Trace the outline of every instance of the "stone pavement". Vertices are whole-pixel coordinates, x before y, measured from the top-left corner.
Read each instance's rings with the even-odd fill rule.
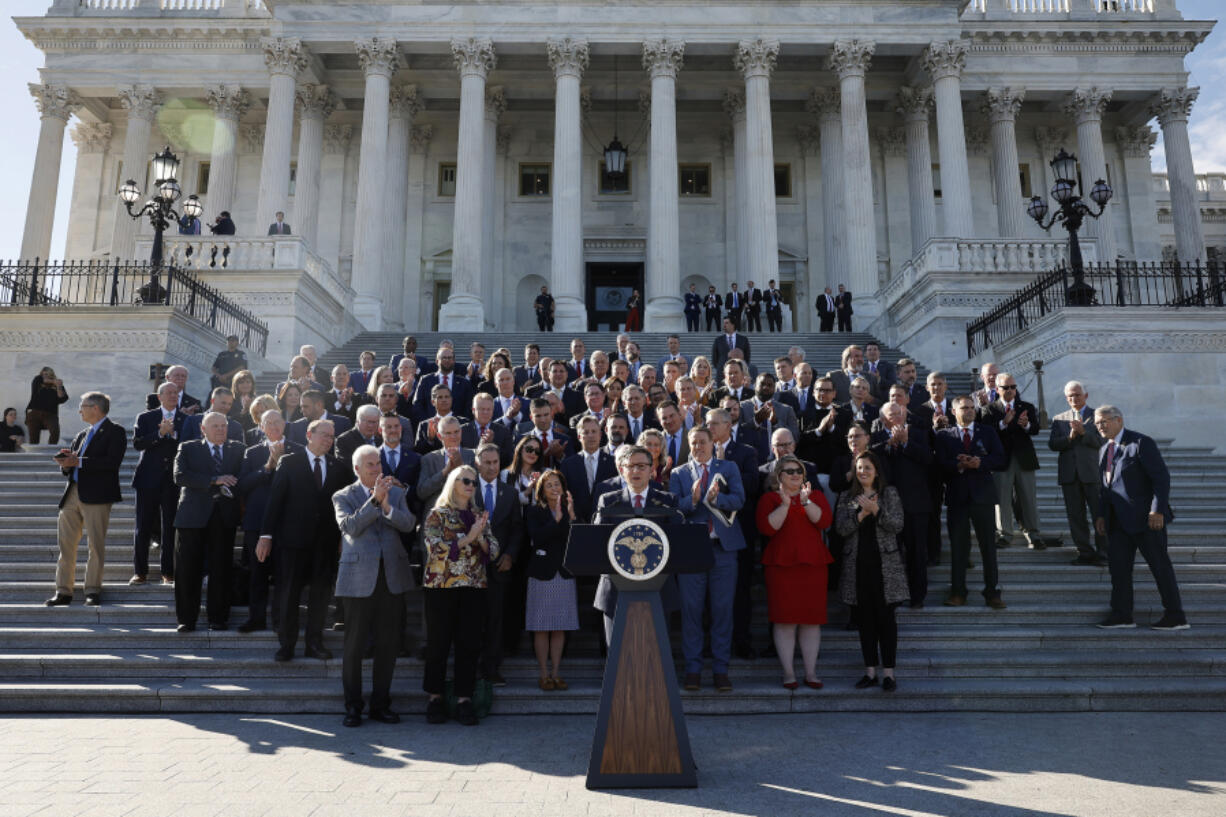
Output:
[[[280,817],[480,815],[484,817],[607,815],[752,815],[1029,817],[1074,815],[1124,817],[1185,817],[1226,814],[1226,715],[1193,713],[947,714],[837,714],[692,717],[688,720],[702,787],[696,790],[589,792],[583,787],[593,719],[583,716],[493,716],[477,728],[429,727],[415,715],[398,726],[364,723],[358,730],[341,728],[339,715],[201,715],[116,717],[12,717],[0,719],[0,813],[7,817],[38,815],[96,817]]]

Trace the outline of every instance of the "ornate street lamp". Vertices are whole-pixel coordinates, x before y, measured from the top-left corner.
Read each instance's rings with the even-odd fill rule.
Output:
[[[1062,149],[1050,163],[1056,180],[1050,195],[1060,206],[1045,225],[1044,220],[1049,211],[1049,206],[1041,197],[1033,196],[1027,207],[1027,213],[1047,232],[1058,221],[1062,221],[1069,234],[1069,260],[1075,280],[1066,293],[1067,305],[1085,306],[1093,303],[1095,291],[1084,279],[1085,270],[1079,243],[1078,232],[1086,215],[1096,219],[1102,216],[1113,194],[1112,188],[1102,179],[1096,180],[1089,194],[1091,201],[1100,208],[1095,212],[1076,193],[1076,180],[1077,158]]]
[[[157,193],[138,210],[133,209],[142,194],[139,184],[133,179],[127,179],[117,192],[129,215],[137,220],[147,215],[155,233],[150,258],[150,281],[141,291],[142,300],[147,303],[162,302],[165,292],[158,280],[162,264],[163,246],[163,233],[169,226],[172,219],[177,221],[179,217],[173,206],[183,193],[177,179],[180,161],[168,146],[161,152],[153,157],[152,167]],[[181,207],[185,215],[199,217],[203,209],[197,195],[190,195]]]
[[[626,162],[628,153],[626,148],[619,140],[617,135],[618,125],[618,91],[617,56],[614,54],[615,93],[614,100],[614,109],[615,123],[613,140],[604,148],[604,153],[606,173],[612,178],[620,178],[625,172]]]

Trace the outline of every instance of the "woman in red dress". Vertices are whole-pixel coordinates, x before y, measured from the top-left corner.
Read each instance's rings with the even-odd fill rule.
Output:
[[[833,560],[822,540],[821,531],[832,524],[832,513],[821,490],[813,491],[805,479],[804,463],[792,454],[779,459],[774,471],[778,490],[764,494],[758,502],[756,519],[759,530],[769,540],[762,558],[767,589],[769,618],[772,623],[774,642],[783,671],[783,686],[791,691],[799,687],[794,670],[794,651],[798,635],[804,669],[804,683],[812,689],[820,689],[823,683],[816,677],[816,663],[820,647],[821,625],[827,622],[827,567]]]
[[[642,300],[639,292],[635,288],[627,302],[627,313],[625,325],[625,332],[642,331],[642,323],[641,306]]]

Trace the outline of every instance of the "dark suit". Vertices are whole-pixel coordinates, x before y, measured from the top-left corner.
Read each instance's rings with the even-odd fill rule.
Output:
[[[487,611],[481,657],[481,669],[484,677],[491,678],[499,672],[503,654],[504,643],[517,641],[523,626],[523,615],[505,616],[508,590],[515,581],[517,573],[514,569],[503,571],[498,570],[496,561],[487,565]],[[502,555],[509,556],[513,565],[522,563],[522,543],[524,539],[523,512],[516,488],[505,483],[500,473],[493,482],[494,499],[493,508],[486,508],[483,482],[479,479],[473,496],[479,512],[490,510],[489,529],[499,543]]]
[[[452,397],[452,413],[464,419],[471,418],[471,407],[474,390],[473,386],[465,375],[454,370],[450,377],[450,386]],[[436,372],[418,379],[413,401],[414,407],[420,417],[430,417],[434,412],[431,399],[431,392],[434,386],[442,382],[443,374]]]
[[[708,401],[708,406],[712,408],[720,407],[724,398],[731,395],[739,403],[753,397],[753,389],[744,385],[733,392],[726,384],[718,387],[712,391]]]
[[[893,485],[898,492],[902,505],[904,521],[901,537],[912,605],[922,605],[926,597],[928,586],[927,564],[929,556],[928,544],[929,516],[931,509],[930,468],[933,458],[931,438],[927,427],[919,423],[908,423],[906,445],[890,445],[890,431],[880,426],[873,434],[870,441],[870,449],[889,465]]]
[[[74,437],[69,449],[78,456],[79,464],[76,468],[61,468],[61,472],[68,480],[58,505],[60,512],[57,522],[60,553],[56,573],[57,594],[72,596],[75,580],[77,551],[83,530],[88,538],[89,558],[86,571],[85,591],[87,595],[101,593],[105,556],[105,539],[111,504],[122,501],[119,475],[127,445],[127,433],[122,427],[105,417],[98,422],[97,430],[85,445],[91,429],[86,427]]]
[[[837,312],[837,304],[835,301],[834,295],[823,292],[817,296],[815,304],[818,313],[819,319],[820,332],[833,332],[835,320]]]
[[[769,289],[764,291],[764,298],[769,332],[782,332],[782,297],[781,292],[777,289]]]
[[[509,466],[513,456],[512,433],[505,423],[499,422],[496,418],[491,420],[487,427],[493,434],[493,444],[499,448],[500,462],[503,467]],[[461,447],[476,449],[481,443],[481,435],[478,423],[473,420],[464,424],[461,429]]]
[[[269,225],[267,235],[271,236],[276,235],[291,235],[291,227],[287,222],[281,221],[283,222],[274,222]]]
[[[352,467],[329,455],[325,455],[326,470],[323,487],[317,487],[308,450],[282,456],[274,477],[260,534],[272,537],[272,549],[276,555],[278,572],[278,605],[281,611],[280,645],[292,654],[298,638],[299,601],[303,587],[309,584],[306,642],[308,646],[321,646],[323,625],[337,559],[340,535],[331,499],[334,493],[349,484]]]
[[[761,289],[755,287],[745,291],[745,311],[747,318],[746,331],[761,331],[761,322],[762,302],[763,298]]]
[[[1014,417],[1001,430],[1000,426],[1006,414],[1006,404],[999,400],[979,410],[980,419],[999,434],[1005,454],[1005,466],[993,475],[997,483],[997,524],[998,536],[1011,538],[1015,531],[1013,500],[1015,491],[1021,511],[1021,527],[1027,539],[1032,543],[1037,541],[1039,533],[1035,471],[1040,467],[1032,439],[1040,432],[1037,409],[1028,402],[1017,400],[1013,403]],[[1024,411],[1030,421],[1025,429],[1020,425],[1019,419]]]
[[[1058,452],[1058,482],[1061,488],[1071,537],[1081,558],[1107,557],[1106,537],[1094,530],[1091,546],[1091,527],[1094,519],[1098,517],[1099,480],[1099,454],[1104,443],[1093,423],[1093,409],[1086,405],[1080,415],[1085,432],[1075,438],[1070,437],[1071,422],[1078,415],[1072,408],[1053,417],[1048,444],[1050,449]],[[1086,513],[1089,509],[1090,524],[1087,524]]]
[[[834,459],[839,455],[846,452],[846,435],[852,424],[852,414],[844,407],[832,404],[824,408],[818,407],[815,403],[810,427],[802,432],[797,441],[796,454],[802,458],[814,462],[819,473],[830,474]],[[834,418],[830,427],[819,433],[818,428],[827,415],[834,411]]]
[[[180,397],[178,404],[178,409],[185,412],[192,407],[201,408],[201,401],[187,393],[183,392]],[[160,402],[156,393],[147,394],[146,399],[146,410],[148,410],[160,407]]]
[[[181,443],[202,439],[202,422],[206,411],[190,415],[185,415],[179,437]],[[246,433],[240,424],[236,421],[227,417],[227,439],[246,444]]]
[[[1004,465],[1004,450],[995,431],[984,423],[975,422],[969,448],[963,443],[963,430],[956,426],[938,431],[934,443],[935,455],[943,470],[946,482],[947,521],[951,550],[952,595],[965,598],[967,594],[965,577],[970,549],[970,529],[973,524],[981,555],[985,586],[983,593],[989,599],[1000,595],[992,511],[998,499],[992,473]],[[959,472],[957,458],[962,452],[980,458],[980,467]]]
[[[148,555],[151,541],[156,531],[160,549],[160,572],[163,577],[173,580],[175,541],[174,518],[178,502],[178,489],[174,482],[173,467],[186,414],[176,410],[173,416],[174,429],[171,434],[163,437],[158,433],[164,412],[160,407],[137,415],[133,435],[133,447],[141,453],[131,484],[135,491],[136,528],[134,538],[134,574],[143,578],[148,575]]]
[[[845,291],[834,296],[836,305],[836,313],[838,321],[838,329],[841,333],[842,331],[851,332],[852,328],[851,318],[854,313],[852,306],[852,296],[849,291]]]
[[[335,437],[334,444],[334,455],[347,467],[348,473],[347,484],[356,481],[356,476],[352,468],[352,456],[360,446],[367,444],[382,446],[382,437],[377,433],[370,439],[363,436],[357,428],[352,428]]]
[[[1100,483],[1099,514],[1105,521],[1108,539],[1108,558],[1112,583],[1111,608],[1115,617],[1131,620],[1133,612],[1133,568],[1136,551],[1140,550],[1156,582],[1164,609],[1168,615],[1179,617],[1184,615],[1175,575],[1168,553],[1166,527],[1174,518],[1169,502],[1170,474],[1156,443],[1146,435],[1124,428],[1116,441],[1109,439],[1100,452]],[[1160,513],[1165,521],[1162,530],[1150,530],[1148,520],[1150,513]]]
[[[248,622],[260,629],[265,628],[270,588],[276,575],[276,555],[275,550],[263,563],[257,559],[255,553],[275,471],[265,468],[268,461],[268,441],[262,441],[246,449],[236,491],[244,500],[244,512],[242,521],[244,557],[250,571]],[[275,601],[272,607],[272,623],[275,630],[280,621],[280,610]],[[303,451],[301,446],[286,440],[283,454]]]
[[[341,403],[339,394],[334,390],[325,391],[325,404],[326,410],[345,417],[353,425],[356,409],[366,401],[366,395],[356,389],[351,396],[348,403]]]
[[[750,646],[752,607],[750,593],[757,562],[755,543],[759,537],[756,522],[756,506],[761,478],[758,464],[766,459],[748,440],[743,439],[736,441],[729,440],[723,451],[723,459],[737,466],[745,499],[738,515],[737,522],[747,546],[736,553],[737,571],[733,600],[732,642],[738,649]]]
[[[307,446],[307,432],[311,421],[303,417],[286,424],[285,438],[303,447]],[[351,425],[348,419],[342,416],[325,412],[325,417],[321,418],[333,421],[334,434],[337,438],[350,429]]]
[[[563,458],[574,453],[578,450],[573,437],[569,435],[568,431],[555,422],[549,432],[550,446],[556,438],[562,445],[563,451],[561,456],[555,459],[546,453],[544,455],[544,467],[557,467]],[[531,435],[539,438],[542,434],[529,422],[525,424],[521,424],[514,439],[514,446],[518,446],[521,439],[525,436]]]
[[[700,330],[700,316],[702,301],[702,297],[696,292],[687,292],[684,295],[684,306],[683,311],[685,315],[687,327],[687,331],[696,332]]]
[[[583,397],[582,393],[571,388],[562,388],[560,397],[563,407],[563,414],[564,420],[567,424],[575,416],[585,411],[587,407]],[[528,389],[526,395],[529,400],[545,396],[546,391],[553,391],[542,383]],[[524,406],[525,418],[530,418],[530,406]]]
[[[227,439],[220,447],[221,463],[216,462],[209,441],[203,439],[181,443],[174,461],[174,482],[181,490],[175,521],[178,536],[175,559],[175,605],[177,622],[194,628],[200,611],[202,581],[207,563],[210,575],[207,615],[210,625],[226,625],[229,618],[233,580],[235,530],[240,520],[240,506],[236,487],[227,489],[212,483],[217,476],[228,475],[238,478],[242,469],[245,449],[242,443]]]
[[[742,328],[741,319],[747,304],[747,300],[744,293],[737,291],[730,291],[724,295],[724,305],[726,312],[726,316],[732,319],[738,330]]]
[[[731,348],[742,348],[746,364],[750,359],[750,344],[748,338],[738,331],[733,335],[733,344],[729,345],[728,336],[721,332],[713,342],[711,360],[714,375],[722,381],[724,364],[728,361]]]
[[[855,378],[843,369],[829,371],[824,375],[831,380],[836,391],[834,400],[839,403],[848,403],[850,399],[850,383]],[[878,376],[862,369],[856,376],[862,376],[868,381],[870,394],[874,396],[878,394],[879,388],[879,380]]]
[[[718,331],[721,323],[721,313],[723,302],[722,297],[717,293],[709,293],[703,300],[706,331]]]
[[[494,395],[494,420],[503,424],[507,429],[513,433],[517,425],[521,422],[529,419],[529,402],[527,398],[518,394],[508,400],[508,408],[513,405],[515,400],[519,401],[519,410],[509,415],[504,411],[503,398],[499,395]]]
[[[878,386],[883,401],[888,399],[888,388],[897,381],[897,370],[895,365],[882,358],[875,363],[865,360],[863,367],[864,371],[875,373],[878,378]]]
[[[566,482],[567,487],[574,500],[577,522],[585,523],[590,520],[595,510],[596,500],[594,494],[596,485],[612,477],[617,476],[617,469],[612,455],[602,448],[597,452],[597,461],[594,484],[589,488],[585,459],[582,452],[570,455],[561,462],[559,468]]]
[[[437,363],[433,360],[420,355],[414,354],[413,356],[417,365],[417,376],[421,377],[437,371]],[[398,363],[405,357],[405,353],[399,353],[392,356],[389,363],[389,367],[393,373],[393,377],[398,377]]]
[[[523,394],[525,389],[534,384],[540,383],[542,378],[539,366],[533,366],[529,367],[526,363],[513,367],[512,371],[514,379],[514,389],[517,394]]]

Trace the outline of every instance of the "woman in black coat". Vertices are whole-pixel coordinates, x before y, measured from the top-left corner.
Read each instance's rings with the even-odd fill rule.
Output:
[[[579,629],[575,580],[562,566],[571,523],[576,518],[572,497],[566,490],[564,479],[559,471],[551,469],[541,474],[533,488],[534,503],[526,509],[526,524],[531,546],[527,568],[528,578],[525,629],[533,633],[534,647],[540,674],[538,685],[542,691],[565,690],[569,686],[560,678],[559,668],[565,641],[565,632]]]

